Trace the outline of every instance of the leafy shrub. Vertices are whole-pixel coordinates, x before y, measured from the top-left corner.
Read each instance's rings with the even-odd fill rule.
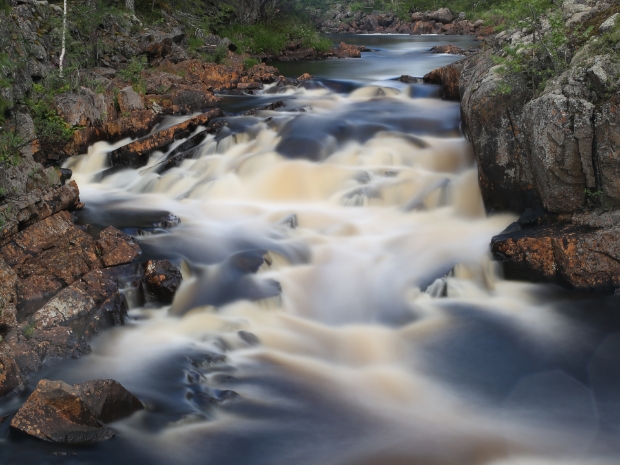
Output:
[[[37,136],[42,149],[54,152],[59,150],[72,139],[73,131],[56,112],[53,107],[53,97],[69,90],[69,85],[57,86],[53,84],[59,81],[52,79],[45,82],[48,85],[38,84],[34,84],[31,96],[26,102],[33,120]]]
[[[21,137],[11,131],[3,130],[0,134],[0,166],[4,165],[15,166],[20,162],[20,149],[23,147],[24,143]],[[0,197],[5,194],[0,193]]]
[[[142,76],[142,72],[145,70],[147,61],[146,57],[133,57],[129,62],[126,67],[118,71],[119,76],[126,81],[130,81],[135,92],[142,94],[146,93],[146,84]]]

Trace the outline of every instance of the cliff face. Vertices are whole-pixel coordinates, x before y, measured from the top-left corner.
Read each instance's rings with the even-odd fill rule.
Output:
[[[595,291],[611,291],[620,287],[620,239],[617,234],[620,217],[620,74],[616,47],[609,47],[610,34],[617,30],[615,11],[619,6],[592,2],[576,5],[565,1],[563,19],[569,32],[571,25],[592,20],[594,34],[579,47],[563,49],[569,57],[566,68],[534,87],[527,72],[516,72],[508,76],[497,58],[510,46],[514,50],[535,40],[534,34],[521,31],[504,32],[489,39],[485,51],[451,66],[459,73],[440,72],[448,89],[458,81],[464,132],[473,145],[479,171],[479,182],[486,207],[490,212],[507,210],[523,214],[520,221],[492,241],[492,249],[496,257],[503,262],[508,276],[559,283],[575,289]]]

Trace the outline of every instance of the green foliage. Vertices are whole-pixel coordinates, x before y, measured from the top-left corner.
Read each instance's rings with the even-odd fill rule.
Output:
[[[317,33],[312,24],[297,16],[291,16],[284,19],[251,25],[234,24],[220,31],[221,36],[229,38],[239,47],[239,51],[254,54],[271,54],[276,55],[282,52],[289,43],[298,42],[304,47],[309,47],[321,52],[326,51],[331,47],[332,43],[329,39],[322,37]]]
[[[8,73],[14,69],[15,65],[6,53],[0,53],[0,91],[4,89],[8,88],[12,85],[12,81],[5,76],[6,73]],[[10,108],[10,103],[5,99],[0,96],[0,123],[3,123],[5,119],[5,112]]]
[[[244,59],[243,63],[246,70],[251,68],[261,63],[261,61],[255,58],[248,58]]]
[[[4,165],[15,166],[20,163],[20,149],[23,147],[24,143],[20,136],[12,131],[4,130],[0,134],[0,166]]]
[[[135,91],[141,94],[145,94],[146,90],[146,84],[142,76],[142,72],[145,70],[147,62],[146,57],[133,57],[125,68],[119,70],[118,73],[121,78],[131,83],[134,90]]]
[[[228,48],[223,45],[219,45],[213,53],[207,54],[203,57],[206,61],[215,63],[219,64],[224,62],[228,56]]]
[[[30,319],[27,325],[22,328],[22,332],[23,336],[27,339],[29,339],[33,337],[35,332],[35,322],[31,319]]]
[[[53,107],[53,97],[69,90],[69,84],[59,85],[63,81],[52,77],[45,81],[44,84],[34,84],[31,96],[26,101],[29,111],[34,123],[35,129],[40,145],[43,150],[57,151],[68,142],[72,139],[73,131],[56,112]]]

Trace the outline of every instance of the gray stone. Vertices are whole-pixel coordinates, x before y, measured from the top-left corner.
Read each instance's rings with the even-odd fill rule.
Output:
[[[455,16],[449,8],[442,8],[430,13],[429,18],[432,20],[446,24],[450,23],[455,20]]]
[[[595,88],[598,92],[603,93],[606,91],[608,80],[607,74],[603,68],[600,63],[597,63],[587,70],[587,74]]]
[[[609,31],[613,30],[617,23],[618,19],[619,17],[620,19],[620,13],[616,13],[610,17],[604,22],[603,22],[599,28],[599,30],[603,33],[609,32]]]
[[[135,110],[140,110],[144,109],[144,105],[141,96],[136,92],[135,92],[131,86],[127,86],[119,91],[118,96],[118,102],[122,113],[128,113]]]

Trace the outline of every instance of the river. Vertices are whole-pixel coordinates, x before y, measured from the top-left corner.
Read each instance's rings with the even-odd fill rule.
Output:
[[[101,334],[93,343],[93,354],[49,368],[39,376],[73,383],[98,378],[115,378],[142,400],[148,409],[112,425],[118,436],[109,442],[75,448],[10,437],[2,426],[1,464],[350,465],[479,465],[616,464],[620,462],[620,320],[617,299],[576,294],[552,286],[504,280],[489,252],[489,240],[517,218],[511,214],[486,215],[477,183],[477,170],[470,144],[461,136],[459,104],[440,100],[437,86],[397,82],[401,74],[420,76],[459,57],[428,53],[430,46],[446,43],[473,46],[471,38],[367,35],[344,38],[375,50],[358,59],[282,63],[280,72],[293,78],[307,71],[317,77],[298,88],[267,87],[253,96],[222,96],[228,126],[217,137],[209,136],[195,157],[166,172],[157,173],[165,153],[153,153],[146,168],[122,171],[100,179],[109,151],[121,144],[96,143],[86,155],[68,161],[87,207],[77,220],[98,227],[111,223],[138,237],[145,258],[167,258],[183,268],[185,281],[171,306],[141,305],[129,286],[126,293],[130,308],[127,325]],[[182,220],[177,228],[141,230],[161,212],[171,212]],[[283,100],[284,107],[240,117],[245,110]],[[256,274],[248,273],[245,264],[265,260]]]

